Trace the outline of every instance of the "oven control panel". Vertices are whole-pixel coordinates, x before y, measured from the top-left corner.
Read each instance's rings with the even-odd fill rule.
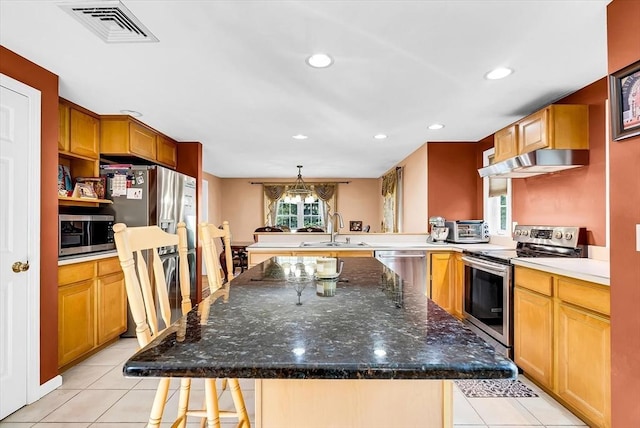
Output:
[[[538,226],[516,225],[513,234],[514,240],[518,242],[539,244],[575,248],[586,243],[586,229],[572,226]]]

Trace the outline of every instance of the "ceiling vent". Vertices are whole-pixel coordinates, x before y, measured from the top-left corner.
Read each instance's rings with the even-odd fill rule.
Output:
[[[118,0],[113,1],[109,0],[105,1],[85,1],[61,3],[59,6],[77,20],[107,43],[159,42],[157,38]]]

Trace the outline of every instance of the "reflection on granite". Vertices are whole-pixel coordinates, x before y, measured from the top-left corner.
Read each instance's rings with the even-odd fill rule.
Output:
[[[297,305],[298,295],[285,278],[278,280],[278,267],[292,259],[277,257],[246,271],[231,282],[227,303],[215,293],[125,363],[124,372],[126,376],[182,376],[195,377],[368,379],[436,379],[515,378],[516,368],[513,362],[495,353],[493,349],[461,323],[419,292],[419,287],[410,286],[374,258],[345,258],[343,271],[330,297],[318,296],[316,284],[303,288],[300,298],[302,305]],[[313,263],[311,258],[300,258],[301,263]]]

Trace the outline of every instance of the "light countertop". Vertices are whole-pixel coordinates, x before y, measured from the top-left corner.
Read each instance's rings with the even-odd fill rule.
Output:
[[[247,247],[247,251],[258,251],[262,252],[269,251],[293,250],[300,251],[315,251],[324,250],[328,251],[353,250],[373,251],[382,250],[412,250],[435,251],[456,251],[461,252],[466,249],[481,250],[495,250],[506,249],[507,247],[488,243],[468,244],[462,244],[446,243],[440,244],[424,242],[390,242],[368,243],[364,246],[334,247],[304,247],[300,246],[300,242],[258,242]],[[351,244],[357,244],[359,241],[352,239]]]
[[[605,261],[583,258],[517,258],[512,260],[512,264],[570,277],[600,284],[610,286],[610,275],[609,262]]]
[[[107,251],[85,255],[72,256],[62,259],[58,259],[58,266],[60,266],[78,263],[89,261],[99,260],[104,258],[117,257],[117,250],[111,250]]]
[[[465,250],[503,250],[509,247],[489,243],[465,244],[449,243],[439,244],[412,239],[405,241],[391,240],[387,242],[367,242],[367,246],[349,247],[301,247],[299,241],[293,242],[258,242],[247,247],[248,251],[261,252],[276,252],[286,250],[300,252],[311,251],[315,252],[324,250],[329,251],[373,251],[396,250],[441,251],[452,251],[461,252]],[[512,264],[523,266],[565,276],[605,285],[610,285],[609,261],[584,258],[573,259],[569,258],[518,258],[512,260]],[[356,237],[352,237],[350,242],[355,243],[360,242]]]

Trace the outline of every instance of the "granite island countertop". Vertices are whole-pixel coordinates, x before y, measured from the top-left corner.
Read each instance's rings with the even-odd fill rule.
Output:
[[[293,281],[288,281],[283,267],[297,262],[309,264],[315,261],[315,257],[275,257],[245,272],[232,280],[228,292],[228,300],[208,298],[128,360],[123,367],[125,376],[164,376],[311,379],[434,379],[515,378],[517,370],[513,362],[495,352],[493,348],[425,296],[416,288],[404,284],[396,274],[372,257],[345,259],[342,273],[337,282],[312,280],[301,290],[299,306]]]

